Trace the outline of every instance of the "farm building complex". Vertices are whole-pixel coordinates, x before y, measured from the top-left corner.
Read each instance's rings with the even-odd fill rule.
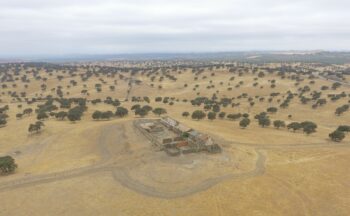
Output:
[[[211,137],[205,134],[199,132],[180,123],[174,119],[168,117],[164,117],[160,119],[148,119],[136,120],[134,123],[137,128],[152,142],[154,146],[161,150],[164,150],[168,155],[175,156],[182,154],[186,154],[191,153],[200,152],[204,151],[210,153],[217,153],[221,152],[221,147],[217,144],[214,141]]]

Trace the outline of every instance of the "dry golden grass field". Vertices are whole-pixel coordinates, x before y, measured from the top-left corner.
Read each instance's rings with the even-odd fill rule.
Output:
[[[338,72],[349,65],[328,66],[309,64],[269,64],[263,65],[241,64],[226,65],[222,63],[211,66],[196,66],[154,62],[97,62],[56,67],[51,65],[9,64],[0,65],[0,108],[8,105],[6,126],[0,127],[0,156],[10,155],[14,158],[18,167],[13,174],[0,175],[0,215],[113,215],[128,216],[155,215],[164,216],[191,215],[195,216],[272,215],[329,215],[345,216],[350,215],[350,133],[340,142],[333,142],[328,135],[342,125],[350,125],[350,112],[346,111],[338,115],[334,114],[337,108],[350,103],[350,76],[342,74],[342,81],[334,80],[328,71]],[[202,152],[172,157],[161,151],[155,151],[148,140],[133,125],[133,121],[140,118],[130,108],[136,104],[165,108],[168,115],[190,127],[212,136],[223,149],[222,153],[210,154]],[[41,131],[32,133],[28,132],[29,125],[37,121],[36,109],[49,101],[59,109],[50,112],[68,111],[70,108],[61,108],[57,98],[86,98],[86,109],[80,121],[58,120],[52,116],[42,121],[45,125]],[[193,106],[190,102],[198,97],[218,102],[225,98],[231,100],[226,107],[220,104],[220,112],[249,114],[250,125],[243,130],[239,124],[241,119],[235,120],[224,118],[194,120],[190,117],[193,111],[200,110],[208,113],[210,108],[204,110],[204,104]],[[117,107],[103,102],[108,97],[119,100],[121,106],[130,110],[124,118],[113,117],[108,120],[94,120],[91,115],[96,111],[116,111]],[[287,125],[292,122],[310,121],[317,124],[316,131],[308,135],[301,130],[294,132],[285,128],[276,129],[272,123],[276,120],[282,120]],[[262,128],[254,117],[270,107],[277,107],[277,113],[267,113],[272,125]],[[279,108],[289,95],[294,95],[287,108]],[[169,97],[169,103],[155,102],[156,97]],[[34,113],[27,115],[15,116],[31,107]],[[321,98],[327,102],[322,106],[312,107]],[[159,118],[150,111],[144,118]],[[102,103],[92,104],[94,99],[101,99]],[[336,100],[332,100],[332,95],[342,95]],[[331,87],[337,82],[342,84],[336,88]],[[304,104],[301,100],[302,96],[308,99]],[[187,117],[182,115],[185,111],[191,114]],[[61,86],[61,97],[56,93]],[[78,104],[72,103],[71,108]],[[319,97],[312,98],[319,93]]]

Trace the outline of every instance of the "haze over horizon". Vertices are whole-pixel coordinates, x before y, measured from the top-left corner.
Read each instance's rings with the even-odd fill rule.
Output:
[[[350,15],[348,11],[350,2],[343,0],[297,0],[292,2],[285,0],[248,1],[238,0],[201,1],[195,0],[162,1],[158,0],[131,0],[126,2],[118,0],[77,0],[73,1],[63,0],[53,0],[44,2],[37,0],[2,1],[0,11],[0,57],[23,57],[48,55],[52,56],[82,54],[96,55],[103,54],[142,53],[174,53],[211,52],[273,50],[350,50]]]

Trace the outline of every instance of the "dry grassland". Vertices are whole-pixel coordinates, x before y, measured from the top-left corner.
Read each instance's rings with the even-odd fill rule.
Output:
[[[340,125],[350,124],[350,111],[338,116],[334,115],[335,108],[349,102],[349,97],[343,98],[335,102],[328,101],[326,105],[315,109],[311,109],[311,103],[303,105],[296,96],[287,109],[279,109],[277,113],[269,115],[272,120],[280,119],[288,122],[309,120],[318,124],[317,132],[309,135],[299,132],[294,133],[285,129],[276,129],[272,126],[265,128],[259,126],[254,116],[272,106],[278,107],[287,91],[296,92],[298,88],[307,85],[313,90],[320,91],[321,85],[332,86],[332,81],[315,78],[315,84],[310,84],[306,75],[298,86],[294,86],[295,80],[283,79],[275,74],[269,74],[255,81],[256,74],[245,73],[241,76],[231,73],[226,69],[206,70],[198,76],[198,80],[194,80],[195,75],[189,69],[171,73],[177,77],[177,82],[165,78],[162,82],[157,77],[153,83],[145,74],[137,74],[132,77],[143,82],[139,85],[133,85],[128,102],[122,102],[122,106],[129,109],[136,103],[130,101],[132,96],[148,96],[151,100],[150,106],[166,108],[168,114],[183,123],[202,132],[210,134],[223,148],[223,153],[218,155],[210,155],[203,153],[169,157],[163,152],[155,152],[147,139],[131,125],[135,117],[132,110],[126,118],[104,121],[95,121],[90,117],[95,110],[116,111],[114,107],[103,103],[96,105],[88,104],[88,110],[81,121],[71,124],[68,120],[60,121],[50,118],[44,122],[46,126],[40,134],[28,134],[28,125],[36,121],[36,114],[18,119],[14,116],[28,106],[35,109],[37,104],[11,103],[11,99],[7,94],[1,95],[2,105],[10,104],[8,125],[0,129],[0,155],[13,155],[19,167],[14,174],[0,177],[0,215],[140,215],[199,215],[223,216],[242,215],[350,215],[350,172],[348,172],[350,161],[350,134],[340,143],[331,142],[327,136]],[[46,92],[39,89],[43,81],[31,79],[27,89],[21,81],[16,81],[17,87],[11,87],[12,83],[8,83],[8,88],[0,91],[25,91],[28,97],[52,94],[51,89],[61,85],[66,97],[85,97],[90,100],[98,98],[104,99],[108,96],[123,101],[127,95],[128,81],[103,75],[92,77],[87,82],[82,82],[79,77],[66,77],[62,81],[41,71],[41,75],[48,78]],[[252,122],[247,129],[241,129],[237,121],[217,119],[196,121],[182,116],[183,111],[191,112],[202,108],[192,106],[190,102],[182,102],[183,99],[191,100],[199,96],[211,97],[215,92],[219,98],[226,97],[233,98],[245,93],[251,96],[265,96],[266,100],[262,102],[255,100],[255,104],[252,108],[246,98],[235,100],[240,103],[239,107],[227,106],[221,110],[227,113],[249,113]],[[174,105],[157,103],[153,100],[159,96],[175,97]],[[323,99],[328,94],[345,92],[349,94],[349,87],[342,86],[336,90],[327,90],[323,92]],[[101,83],[100,78],[108,83],[102,86],[102,92],[96,92],[94,84]],[[272,92],[282,93],[271,102],[266,101]],[[110,91],[108,86],[113,85],[115,79],[117,83],[115,91]],[[76,80],[79,84],[67,88],[71,80]],[[276,87],[271,89],[269,80],[276,80]],[[88,89],[90,96],[80,94],[82,89]],[[215,87],[207,89],[210,79]],[[244,83],[238,88],[234,88],[240,81]],[[126,72],[124,77],[131,77],[130,72]],[[259,82],[258,87],[253,87],[253,82]],[[235,76],[235,80],[229,81],[231,76]],[[22,104],[23,108],[17,108],[18,104]],[[83,68],[77,73],[84,73]],[[194,92],[195,85],[200,85]]]

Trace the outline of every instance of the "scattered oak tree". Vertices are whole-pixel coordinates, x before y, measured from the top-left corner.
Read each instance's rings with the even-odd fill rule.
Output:
[[[243,118],[239,123],[240,127],[244,129],[245,128],[250,124],[250,119],[247,118]]]
[[[269,118],[267,117],[261,117],[263,118],[259,118],[258,121],[259,125],[263,127],[267,127],[270,126],[271,122]]]
[[[335,130],[335,131],[329,134],[329,137],[332,141],[339,142],[345,138],[345,133],[343,131]]]
[[[339,131],[346,132],[350,132],[350,126],[346,125],[341,125],[336,129]]]
[[[166,109],[162,108],[155,108],[155,110],[154,108],[152,112],[154,113],[154,114],[159,116],[167,113]]]
[[[64,111],[61,111],[55,114],[55,118],[59,120],[63,120],[67,117],[68,113]]]
[[[224,119],[226,115],[226,113],[224,112],[220,112],[219,115],[218,115],[220,119]]]
[[[190,114],[190,113],[185,111],[185,112],[182,113],[183,118],[184,117],[188,117]]]
[[[203,111],[199,110],[197,110],[193,112],[191,117],[193,118],[191,119],[200,120],[206,117],[206,115]]]
[[[293,131],[294,132],[300,129],[301,127],[300,123],[296,122],[293,122],[287,125],[288,130],[292,129]]]
[[[317,125],[313,122],[309,121],[303,121],[305,122],[301,122],[300,124],[303,129],[303,132],[307,134],[308,135],[312,133],[316,132]]]
[[[115,116],[119,117],[123,117],[127,115],[128,115],[128,110],[126,108],[122,107],[117,107],[117,109],[115,113]]]
[[[267,107],[267,112],[272,113],[276,113],[278,109],[275,107],[269,107],[268,109]]]
[[[45,125],[44,124],[43,122],[39,121],[35,122],[37,123],[31,124],[29,125],[28,132],[33,133],[39,133]]]
[[[14,172],[17,167],[17,164],[16,164],[14,159],[10,156],[2,156],[4,157],[0,157],[0,173],[3,174],[8,174]]]
[[[285,126],[285,122],[281,120],[275,120],[273,123],[274,127],[278,129],[280,128],[284,128]]]
[[[40,112],[39,114],[38,112],[37,119],[38,120],[44,120],[50,117],[45,113],[47,112]]]
[[[216,113],[214,112],[209,112],[207,116],[207,117],[209,120],[213,120],[216,119]]]
[[[4,118],[0,118],[0,127],[2,127],[6,126],[7,122],[8,121]]]
[[[133,111],[135,111],[135,115],[137,115],[141,117],[143,117],[147,116],[149,111],[147,109],[143,108],[138,108]]]

